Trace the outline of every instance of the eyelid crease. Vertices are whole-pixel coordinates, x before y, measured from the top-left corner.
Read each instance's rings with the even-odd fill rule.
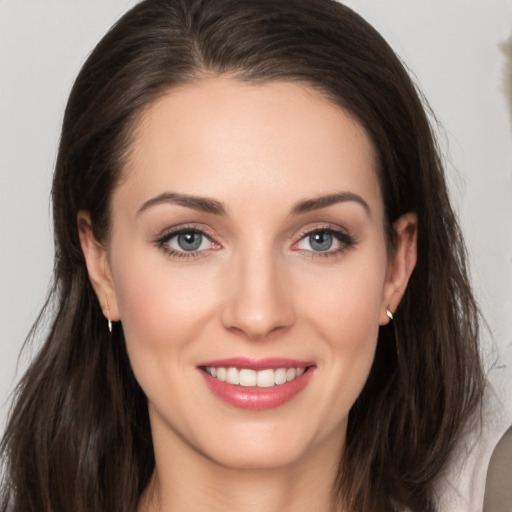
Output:
[[[328,223],[321,223],[316,225],[307,227],[301,229],[297,238],[301,238],[312,233],[320,231],[329,231],[335,233],[339,233],[345,235],[350,236],[348,232],[345,228]]]
[[[318,251],[303,249],[296,249],[294,251],[306,253],[311,257],[326,257],[339,255],[354,247],[357,243],[357,239],[341,227],[335,227],[329,224],[319,225],[301,230],[296,240],[292,245],[292,247],[297,245],[307,237],[319,232],[327,232],[336,238],[341,245],[339,248],[332,250]]]
[[[164,252],[164,254],[177,259],[196,259],[204,256],[211,250],[219,250],[217,249],[223,246],[203,227],[201,228],[196,225],[181,225],[165,230],[153,241],[156,247]],[[185,233],[197,233],[209,240],[209,242],[215,247],[210,247],[206,249],[189,251],[172,248],[169,244],[170,239]]]
[[[161,233],[157,236],[155,241],[163,241],[169,239],[171,236],[186,233],[192,232],[201,234],[205,236],[216,243],[219,243],[212,239],[215,238],[211,232],[204,226],[199,226],[196,224],[183,224],[164,229]]]

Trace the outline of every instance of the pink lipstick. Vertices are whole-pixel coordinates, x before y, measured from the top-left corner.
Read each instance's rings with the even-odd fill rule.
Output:
[[[310,362],[279,358],[256,359],[240,358],[231,358],[202,363],[198,366],[210,390],[216,396],[225,402],[235,407],[250,410],[266,410],[285,404],[303,390],[307,385],[313,373],[314,365]]]

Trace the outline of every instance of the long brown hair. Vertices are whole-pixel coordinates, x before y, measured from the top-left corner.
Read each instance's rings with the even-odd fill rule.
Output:
[[[96,238],[104,241],[108,235],[110,198],[127,158],[134,126],[143,109],[171,88],[211,75],[227,74],[241,80],[262,83],[275,80],[301,82],[314,87],[357,118],[371,136],[379,158],[379,170],[389,241],[393,240],[392,222],[405,212],[414,211],[418,214],[418,263],[392,324],[381,328],[375,361],[368,381],[350,414],[346,443],[332,500],[356,512],[409,510],[420,512],[435,511],[433,487],[462,431],[480,401],[484,381],[478,351],[478,310],[469,286],[463,241],[448,197],[441,160],[422,100],[399,60],[377,31],[350,9],[332,0],[145,0],[129,11],[104,37],[87,60],[74,85],[66,108],[52,191],[56,251],[53,289],[33,332],[42,329],[44,319],[50,316],[51,326],[44,345],[19,384],[16,399],[1,446],[5,470],[0,510],[14,512],[132,512],[155,467],[146,398],[133,376],[125,348],[122,326],[117,323],[111,336],[88,278],[75,221],[80,208],[90,211]]]

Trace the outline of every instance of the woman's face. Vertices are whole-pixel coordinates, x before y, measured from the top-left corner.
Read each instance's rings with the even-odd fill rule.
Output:
[[[374,356],[379,325],[387,322],[385,307],[394,308],[400,298],[395,259],[387,254],[383,225],[383,204],[378,182],[374,149],[366,133],[352,117],[307,86],[289,83],[249,84],[226,78],[212,78],[173,90],[150,106],[139,121],[124,176],[112,197],[112,231],[105,259],[105,278],[93,279],[101,302],[108,300],[111,318],[121,321],[133,370],[148,399],[156,452],[159,446],[174,454],[193,453],[230,467],[274,467],[307,458],[321,451],[339,454],[343,444],[348,414],[367,378]]]

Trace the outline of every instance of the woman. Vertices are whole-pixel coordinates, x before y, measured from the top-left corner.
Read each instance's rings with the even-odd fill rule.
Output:
[[[448,198],[440,161],[421,101],[400,62],[379,35],[350,9],[329,0],[201,0],[151,0],[140,3],[114,26],[89,57],[74,85],[66,111],[53,187],[56,247],[55,284],[49,303],[56,311],[48,340],[23,379],[2,446],[7,466],[2,510],[139,510],[287,510],[435,510],[435,485],[455,444],[479,403],[483,382],[478,355],[478,312],[468,284],[462,240]]]

